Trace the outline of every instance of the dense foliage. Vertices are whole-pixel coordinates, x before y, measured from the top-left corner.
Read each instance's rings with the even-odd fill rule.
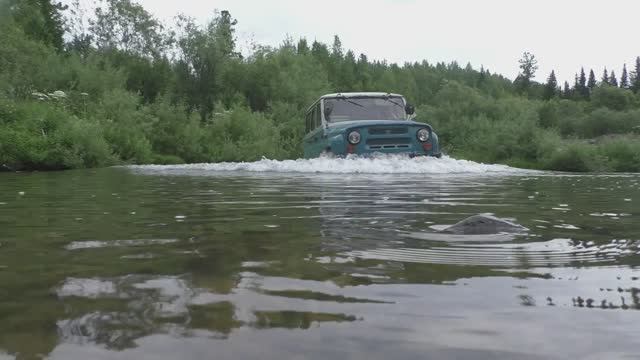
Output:
[[[226,10],[218,13],[204,26],[182,16],[174,27],[165,26],[132,0],[102,0],[90,15],[77,4],[70,8],[48,0],[0,0],[0,166],[6,169],[62,169],[126,163],[164,163],[255,160],[264,157],[279,159],[300,157],[304,109],[321,94],[336,91],[384,91],[401,93],[418,106],[418,120],[431,123],[438,131],[446,153],[468,159],[537,168],[576,171],[640,171],[640,57],[628,72],[625,64],[620,80],[606,70],[600,81],[582,69],[574,84],[559,86],[553,71],[544,85],[534,81],[538,59],[526,52],[520,62],[521,73],[515,81],[470,65],[421,63],[391,64],[344,50],[337,35],[332,45],[287,39],[278,48],[255,46],[250,56],[242,56],[236,47],[234,31],[236,21]]]

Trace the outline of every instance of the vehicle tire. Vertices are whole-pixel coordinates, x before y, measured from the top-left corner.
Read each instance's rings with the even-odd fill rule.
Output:
[[[335,157],[334,153],[330,150],[332,149],[328,147],[320,153],[320,157],[324,157],[331,158]]]

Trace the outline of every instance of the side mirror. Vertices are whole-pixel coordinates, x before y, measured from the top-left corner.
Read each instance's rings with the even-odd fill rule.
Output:
[[[409,104],[408,103],[405,107],[405,111],[407,115],[413,115],[415,113],[415,109],[413,105]]]

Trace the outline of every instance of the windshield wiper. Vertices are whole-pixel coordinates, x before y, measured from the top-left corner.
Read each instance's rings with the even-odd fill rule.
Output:
[[[337,97],[337,98],[348,102],[352,104],[360,107],[364,108],[366,107],[358,103],[347,98],[347,97],[343,95],[339,97]]]
[[[396,102],[397,101],[391,100],[392,99],[388,96],[386,96],[382,98],[385,99],[385,100],[390,102],[404,109],[404,106],[403,105]]]

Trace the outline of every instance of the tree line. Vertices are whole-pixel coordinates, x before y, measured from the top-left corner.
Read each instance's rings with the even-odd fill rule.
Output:
[[[534,81],[538,60],[530,53],[523,54],[519,75],[514,81],[481,67],[477,69],[470,64],[417,62],[394,64],[345,49],[337,35],[331,44],[288,37],[277,48],[255,44],[249,54],[239,52],[235,31],[238,21],[227,11],[216,12],[204,25],[186,16],[178,16],[175,24],[164,24],[133,0],[100,0],[93,9],[83,8],[78,0],[68,6],[49,0],[0,0],[0,165],[10,169],[58,169],[100,166],[122,163],[166,163],[220,161],[250,161],[265,157],[279,159],[300,157],[304,125],[304,110],[319,96],[327,92],[379,91],[403,93],[418,108],[418,119],[433,124],[440,133],[445,152],[458,157],[536,168],[579,171],[640,171],[640,149],[637,136],[640,131],[639,58],[634,69],[627,74],[626,65],[620,78],[606,72],[598,83],[592,70],[588,80],[583,70],[572,86],[559,87],[553,71],[545,84]]]
[[[619,82],[614,70],[609,73],[606,66],[599,81],[592,68],[589,72],[588,80],[584,68],[581,68],[580,74],[576,73],[574,82],[572,86],[565,80],[563,87],[559,87],[554,71],[552,71],[547,79],[543,98],[548,100],[554,97],[558,97],[566,99],[588,99],[596,87],[601,86],[612,86],[630,90],[637,94],[640,90],[640,77],[636,74],[640,74],[640,56],[635,59],[635,70],[629,74],[626,64],[624,64],[621,76]]]

